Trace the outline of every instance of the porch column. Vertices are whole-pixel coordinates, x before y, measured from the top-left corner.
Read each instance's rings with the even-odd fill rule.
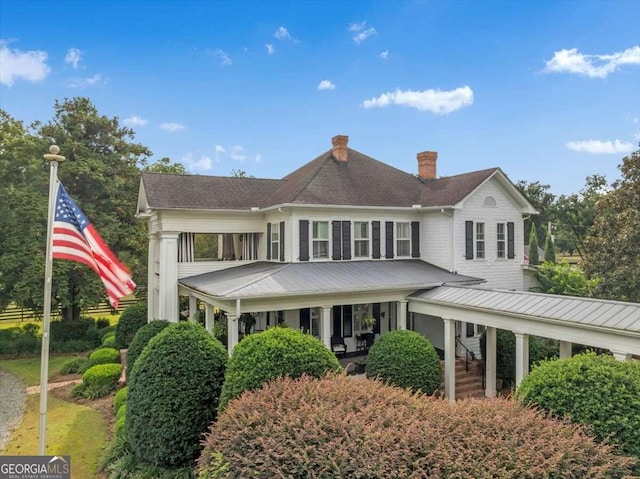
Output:
[[[611,351],[616,360],[621,361],[627,361],[631,360],[631,354],[629,353],[618,351],[613,351],[614,350]]]
[[[408,300],[402,300],[397,302],[397,330],[406,330],[407,318],[407,306]]]
[[[178,232],[163,232],[160,234],[159,249],[159,302],[158,315],[157,319],[164,319],[173,322],[178,322],[178,289],[177,258]]]
[[[327,348],[331,349],[331,324],[330,320],[331,316],[331,306],[322,306],[321,329],[321,337],[324,343]]]
[[[444,345],[445,367],[445,397],[449,399],[450,402],[455,402],[455,349],[456,321],[448,318],[443,318],[444,324]]]
[[[149,234],[148,257],[148,281],[147,285],[148,289],[148,323],[158,318],[159,297],[158,290],[158,281],[156,259],[158,257],[159,249],[159,239],[156,234]]]
[[[485,353],[486,375],[486,388],[485,393],[486,397],[496,397],[496,366],[497,364],[496,347],[497,342],[496,327],[486,327],[486,349]]]
[[[213,305],[206,303],[205,306],[205,327],[207,331],[211,334],[213,334],[215,316],[214,318],[214,309]]]
[[[529,335],[524,333],[514,332],[516,339],[516,388],[529,371]]]
[[[571,357],[572,355],[572,343],[567,341],[559,341],[559,358],[562,359],[566,359]]]
[[[196,321],[197,306],[197,299],[194,295],[189,295],[189,319],[192,323]]]
[[[227,314],[227,329],[228,351],[229,355],[231,355],[233,348],[237,345],[239,341],[238,326],[238,316]]]

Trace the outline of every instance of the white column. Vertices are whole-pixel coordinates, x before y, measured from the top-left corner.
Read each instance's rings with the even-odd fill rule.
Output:
[[[618,351],[611,351],[616,360],[621,361],[627,361],[631,360],[631,354],[629,353]]]
[[[238,325],[238,316],[227,314],[227,330],[228,352],[231,356],[234,347],[238,344],[239,340]]]
[[[193,322],[197,321],[196,320],[197,308],[197,299],[194,295],[189,295],[189,320]]]
[[[397,330],[406,330],[407,318],[407,300],[402,300],[397,302]]]
[[[444,324],[444,333],[445,377],[445,395],[449,400],[451,402],[455,402],[455,345],[456,325],[456,321],[448,318],[443,318]]]
[[[331,324],[330,320],[332,307],[330,306],[322,306],[321,329],[321,337],[324,343],[327,348],[331,349]]]
[[[148,259],[148,280],[147,284],[148,306],[148,323],[159,317],[158,316],[159,301],[158,286],[158,279],[156,265],[156,259],[158,254],[159,242],[157,235],[153,234],[149,234]]]
[[[485,393],[486,397],[496,397],[496,368],[497,362],[496,349],[497,339],[495,327],[486,327],[486,349],[485,353],[486,377],[486,388]]]
[[[572,344],[571,342],[563,341],[559,341],[559,358],[562,359],[566,359],[571,357],[572,355]]]
[[[178,236],[178,232],[163,232],[160,234],[159,257],[159,300],[158,319],[164,319],[173,322],[178,322],[178,311],[177,256]]]
[[[205,327],[206,329],[209,333],[213,334],[214,324],[215,318],[214,313],[214,309],[213,305],[206,303],[205,306]]]
[[[516,388],[529,371],[529,335],[527,334],[515,332],[516,342]]]

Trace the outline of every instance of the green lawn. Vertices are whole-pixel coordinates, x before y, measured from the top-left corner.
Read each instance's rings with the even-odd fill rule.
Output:
[[[40,356],[36,357],[30,357],[14,359],[0,359],[0,368],[5,370],[17,377],[27,386],[39,385],[40,381]],[[52,355],[49,359],[49,377],[59,373],[62,366],[73,359],[74,355]]]
[[[6,329],[14,327],[19,327],[26,324],[31,323],[38,325],[41,329],[42,325],[42,321],[30,318],[23,321],[18,319],[4,320],[0,320],[0,329]],[[111,325],[116,325],[120,317],[120,313],[115,315],[102,313],[94,313],[85,315],[96,319],[100,318],[104,318],[108,319]]]

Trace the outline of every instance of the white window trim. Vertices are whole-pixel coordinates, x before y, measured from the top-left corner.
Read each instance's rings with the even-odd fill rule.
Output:
[[[352,260],[367,260],[371,259],[372,235],[371,221],[367,220],[352,220],[351,223],[351,256]],[[368,256],[356,256],[356,249],[355,247],[356,241],[368,241]],[[367,223],[367,231],[368,237],[365,239],[356,239],[356,223]]]
[[[271,223],[271,236],[269,239],[269,244],[271,256],[271,261],[281,261],[280,254],[280,222]],[[277,250],[277,254],[274,258],[273,249],[273,244],[275,243],[278,245]],[[274,231],[277,235],[277,241],[273,241]]]
[[[508,245],[508,241],[507,222],[500,220],[496,222],[495,232],[496,232],[495,244],[496,246],[496,260],[506,260],[508,257],[508,250],[507,252]],[[503,233],[504,237],[502,241],[504,244],[503,253],[504,251],[504,256],[500,257],[498,254],[499,250],[498,245],[499,241],[498,232],[498,227],[501,223],[504,227]]]
[[[310,219],[309,224],[310,232],[309,230],[310,244],[310,259],[316,261],[324,261],[331,260],[333,256],[332,247],[332,221],[327,219]],[[327,223],[327,257],[314,257],[314,241],[324,241],[326,240],[318,240],[314,239],[313,234],[313,224],[316,223],[323,223],[321,222]]]
[[[474,235],[473,233],[474,243],[473,245],[474,249],[474,260],[481,261],[487,261],[487,222],[483,220],[481,221],[474,221]],[[477,228],[477,224],[483,224],[483,233],[484,237],[482,240],[484,247],[483,257],[478,257],[478,249]]]
[[[411,221],[394,221],[394,258],[411,258],[412,246],[412,240]],[[398,251],[398,241],[401,240],[398,235],[398,224],[405,224],[409,225],[409,234],[408,238],[402,238],[403,241],[408,240],[409,244],[409,251],[407,255],[400,255]]]

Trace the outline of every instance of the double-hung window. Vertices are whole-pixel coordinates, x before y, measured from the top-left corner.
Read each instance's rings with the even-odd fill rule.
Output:
[[[280,232],[278,223],[271,223],[271,259],[276,261],[280,259],[279,254],[280,250],[279,245],[280,240],[279,236]]]
[[[369,245],[370,243],[369,226],[369,222],[359,222],[355,221],[354,224],[354,257],[370,257],[370,249]]]
[[[411,254],[411,224],[408,222],[400,222],[396,224],[396,256],[401,257],[409,257]]]
[[[506,258],[506,223],[497,223],[497,258]]]
[[[329,258],[329,223],[326,221],[313,221],[312,226],[313,258]]]
[[[476,258],[481,259],[485,259],[485,223],[481,222],[477,222],[475,225],[476,235]]]

